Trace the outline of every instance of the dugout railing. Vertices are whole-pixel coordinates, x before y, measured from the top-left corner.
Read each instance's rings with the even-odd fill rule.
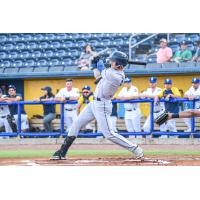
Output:
[[[25,137],[55,137],[66,136],[68,132],[65,132],[64,121],[64,107],[65,103],[63,102],[53,102],[55,101],[47,102],[43,102],[25,101],[21,101],[19,102],[11,102],[13,103],[0,102],[0,105],[16,105],[18,108],[17,132],[13,133],[9,133],[3,132],[0,133],[0,137],[3,136],[7,136],[18,137],[16,136]],[[21,106],[24,105],[41,105],[44,104],[60,104],[60,131],[58,132],[22,132],[21,127]],[[154,115],[153,117],[154,109],[154,100],[152,99],[139,99],[137,100],[130,100],[126,101],[118,100],[114,100],[111,102],[116,103],[149,103],[150,105],[150,131],[148,132],[120,132],[121,135],[126,136],[147,135],[167,135],[174,136],[172,135],[183,136],[190,136],[196,133],[195,128],[195,120],[194,116],[191,120],[191,133],[179,132],[165,132],[155,131],[154,128]],[[191,108],[195,109],[195,103],[200,100],[196,99],[194,100],[190,100],[183,98],[178,98],[170,100],[170,102],[177,102],[181,103],[190,102],[191,104]],[[98,132],[96,133],[79,133],[78,137],[94,137],[103,136],[102,133]],[[69,101],[66,103],[71,104],[77,104],[77,101]],[[165,102],[166,100],[161,98],[160,102]]]

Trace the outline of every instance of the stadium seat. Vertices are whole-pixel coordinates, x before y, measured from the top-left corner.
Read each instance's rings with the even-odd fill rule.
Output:
[[[44,34],[34,34],[33,38],[34,42],[35,40],[36,42],[45,40],[45,38]]]
[[[86,43],[84,40],[78,40],[76,44],[79,45],[77,46],[82,48],[85,47]]]
[[[124,42],[123,39],[119,38],[120,39],[115,39],[112,43],[112,45],[121,46],[125,43]]]
[[[52,50],[48,50],[43,53],[43,57],[48,58],[50,58],[54,56],[54,52]]]
[[[14,49],[14,45],[11,43],[7,43],[2,46],[2,50],[9,51]]]
[[[34,35],[30,34],[22,34],[21,37],[21,41],[25,41],[28,42],[33,41],[33,39]]]
[[[33,67],[20,67],[19,69],[19,73],[29,73],[33,72]]]
[[[83,36],[81,36],[87,40],[89,40],[93,38],[91,33],[83,33]]]
[[[34,67],[33,72],[41,73],[42,72],[48,72],[49,67],[47,66],[41,66],[37,67]]]
[[[176,44],[168,46],[172,49],[173,53],[176,53],[174,52],[179,51],[180,47],[178,44]]]
[[[172,62],[168,62],[170,63],[164,63],[162,64],[162,68],[170,68],[168,69],[173,68],[178,68],[179,67],[178,63]]]
[[[162,67],[162,64],[156,63],[148,63],[146,66],[147,69],[157,69]]]
[[[34,60],[32,59],[28,59],[24,62],[24,66],[28,67],[32,67],[36,65]]]
[[[56,35],[52,33],[48,33],[44,35],[44,39],[48,41],[55,40],[56,39]]]
[[[196,47],[192,44],[194,43],[188,43],[187,45],[188,49],[194,53],[196,51]]]
[[[55,58],[56,57],[64,57],[66,55],[66,51],[62,49],[57,51],[54,53]]]
[[[8,39],[6,35],[4,35],[0,34],[0,43],[3,43],[8,41]]]
[[[49,48],[50,46],[48,42],[41,42],[38,44],[38,48],[43,50]]]
[[[35,51],[31,53],[31,57],[34,58],[38,58],[42,57],[42,52],[40,51]]]
[[[15,49],[18,50],[24,50],[26,47],[25,43],[20,43],[22,42],[18,43],[15,45]]]
[[[173,42],[181,43],[182,42],[186,40],[185,34],[176,34],[175,37],[170,38],[170,43]]]
[[[3,67],[10,67],[12,63],[8,60],[4,60],[6,61],[2,61],[0,66]]]
[[[186,41],[191,42],[196,42],[200,40],[200,38],[198,34],[192,34],[186,37]]]
[[[195,67],[196,65],[196,63],[194,62],[183,62],[179,64],[180,69],[181,68],[188,67]]]
[[[10,34],[8,38],[8,41],[13,42],[17,42],[21,40],[20,36],[17,34]]]
[[[150,50],[151,53],[156,53],[160,48],[160,46],[156,45],[154,45]]]
[[[142,55],[138,55],[134,58],[133,59],[134,61],[138,61],[145,62],[147,61],[147,55],[145,54],[140,54]]]
[[[13,62],[12,66],[15,67],[20,67],[24,66],[23,61],[21,60],[17,60],[13,61]]]
[[[68,58],[67,59],[63,59],[61,62],[61,64],[65,66],[69,66],[72,65],[73,62],[72,59]]]
[[[147,62],[150,63],[156,63],[157,61],[157,56],[155,55],[151,55],[147,56]]]
[[[31,57],[31,53],[28,51],[22,51],[19,55],[19,57],[23,59],[27,59],[27,58]]]
[[[95,39],[89,41],[89,43],[94,47],[98,46],[99,43],[98,40],[93,40]]]
[[[72,50],[71,52],[71,56],[73,57],[77,57],[76,58],[80,56],[80,51],[76,50]]]
[[[7,56],[6,52],[0,52],[0,60],[8,58],[7,57]]]
[[[19,56],[18,52],[14,51],[10,51],[8,55],[8,58],[11,59],[15,59],[19,57]]]
[[[19,68],[17,67],[7,67],[4,69],[4,73],[9,73],[9,74],[13,73],[17,73],[19,70]]]
[[[63,33],[57,33],[59,34],[54,34],[56,35],[56,39],[59,40],[66,40],[67,38],[67,34]]]
[[[60,42],[56,41],[53,41],[49,46],[49,48],[57,49],[61,47],[61,46]]]
[[[42,60],[38,60],[36,63],[36,66],[48,66],[48,64],[49,64],[47,60],[43,59],[40,59]]]
[[[109,39],[104,39],[102,40],[103,44],[103,45],[105,48],[110,46],[111,44],[111,40]]]
[[[53,59],[49,61],[48,64],[49,66],[53,66],[61,64],[60,63],[58,59]]]
[[[68,48],[73,47],[73,42],[71,41],[66,41],[62,43],[61,42],[61,46],[64,48]]]
[[[49,68],[49,72],[62,72],[64,70],[64,66],[52,66]]]
[[[27,49],[30,50],[36,49],[38,47],[37,43],[33,42],[31,42],[27,44]]]

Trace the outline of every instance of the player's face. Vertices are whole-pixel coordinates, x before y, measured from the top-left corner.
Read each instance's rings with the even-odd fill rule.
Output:
[[[12,96],[16,95],[16,91],[12,88],[11,87],[8,91],[8,94]]]
[[[193,83],[192,85],[194,89],[198,89],[199,85],[198,83]]]
[[[150,88],[155,88],[156,87],[156,83],[150,83],[149,86],[150,84]]]
[[[114,61],[110,61],[111,67],[116,70],[123,71],[124,69],[124,67],[120,67],[116,66],[116,62]]]
[[[172,85],[170,84],[165,84],[165,88],[167,89],[171,89]]]
[[[66,86],[68,90],[71,90],[73,85],[74,84],[70,81],[68,82],[66,82]]]
[[[83,92],[82,92],[84,96],[87,96],[91,93],[90,92],[89,90],[83,90]]]

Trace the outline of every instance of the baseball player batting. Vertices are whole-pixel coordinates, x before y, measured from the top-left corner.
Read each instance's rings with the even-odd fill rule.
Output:
[[[51,160],[65,160],[68,150],[76,138],[80,129],[93,120],[96,119],[100,130],[106,138],[116,144],[117,144],[133,153],[135,158],[143,160],[144,156],[143,151],[138,145],[131,142],[122,136],[112,130],[111,119],[110,114],[111,116],[112,106],[111,100],[114,95],[123,82],[124,78],[125,78],[124,71],[125,66],[128,64],[128,58],[126,54],[120,51],[116,51],[109,56],[110,63],[110,67],[103,70],[101,74],[102,78],[97,85],[94,95],[94,101],[89,103],[73,123],[71,128],[68,133],[68,135],[65,139],[59,150],[56,151],[51,158]],[[97,66],[99,59],[97,57],[92,60],[92,65]]]

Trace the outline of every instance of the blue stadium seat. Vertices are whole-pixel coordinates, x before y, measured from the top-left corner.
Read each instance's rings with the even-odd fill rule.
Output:
[[[47,42],[41,42],[38,44],[38,48],[41,49],[46,49],[50,47],[49,43]]]
[[[7,57],[7,56],[6,52],[0,52],[0,60],[8,58]]]
[[[58,59],[53,59],[49,61],[48,64],[49,66],[53,66],[61,64],[60,63]]]
[[[38,67],[34,67],[33,73],[34,72],[40,73],[43,72],[41,73],[48,72],[49,67],[47,66],[36,66]]]
[[[26,44],[24,43],[19,42],[21,43],[17,43],[15,47],[16,50],[22,50],[26,49]]]
[[[34,33],[33,40],[37,42],[37,41],[41,41],[45,40],[45,36],[42,34],[35,34]]]
[[[25,41],[28,42],[33,41],[33,39],[34,35],[30,34],[22,34],[21,37],[21,41]]]
[[[157,56],[155,55],[151,55],[147,57],[147,62],[150,63],[156,63],[157,61]]]
[[[108,47],[111,45],[111,40],[109,39],[104,39],[102,40],[103,46]]]
[[[37,51],[32,52],[31,55],[32,58],[38,58],[42,57],[42,52],[37,50]]]
[[[27,44],[27,49],[30,50],[36,49],[38,47],[37,43],[33,42],[31,42]]]
[[[43,57],[48,58],[50,58],[54,56],[54,52],[52,50],[48,50],[43,53]]]
[[[170,68],[168,69],[174,68],[178,68],[179,67],[178,63],[172,62],[168,62],[170,63],[164,63],[162,64],[162,68]]]
[[[65,66],[69,66],[72,65],[73,62],[72,59],[68,58],[67,59],[63,59],[61,63],[61,64]]]
[[[145,54],[140,54],[138,55],[134,58],[132,59],[135,61],[139,61],[143,62],[147,61],[147,55]]]
[[[49,48],[57,49],[61,47],[61,46],[60,42],[56,41],[52,42],[49,46]]]
[[[170,38],[170,42],[176,42],[181,43],[181,42],[186,40],[185,34],[179,34],[175,35],[175,37]]]
[[[78,40],[76,44],[79,45],[77,46],[83,48],[86,44],[87,43],[83,40]]]
[[[28,67],[32,67],[36,65],[34,60],[32,59],[28,59],[24,62],[24,66]]]
[[[196,50],[196,48],[193,43],[188,43],[187,48],[188,46],[188,49],[194,53]]]
[[[180,47],[178,44],[176,44],[168,46],[172,49],[173,53],[176,53],[174,52],[179,51]]]
[[[44,35],[44,39],[48,41],[51,40],[55,40],[56,39],[56,35],[52,33],[48,33]]]
[[[98,40],[95,40],[93,39],[88,42],[94,47],[98,46],[99,43]]]
[[[120,39],[116,39],[111,43],[114,45],[118,46],[122,46],[124,43],[123,39],[119,38]]]
[[[49,64],[47,60],[44,59],[40,59],[42,60],[38,60],[36,63],[36,66],[47,66]]]
[[[63,33],[57,33],[59,34],[54,34],[56,35],[56,39],[59,40],[66,40],[67,38],[67,34]]]
[[[9,73],[7,74],[16,73],[20,70],[19,69],[18,67],[7,67],[4,69],[4,73]]]
[[[19,73],[29,73],[33,72],[33,67],[29,67],[31,66],[27,67],[20,67],[19,69]]]
[[[2,46],[2,50],[4,50],[9,51],[14,49],[14,45],[11,43],[7,43]]]
[[[0,34],[0,43],[3,43],[8,41],[8,39],[6,35],[4,35]]]
[[[17,42],[21,40],[20,36],[18,35],[20,34],[10,34],[8,40],[8,41],[13,42]]]
[[[74,46],[72,45],[74,45],[72,41],[66,41],[64,42],[60,45],[64,48],[69,48]]]
[[[152,53],[156,53],[160,48],[160,46],[159,45],[155,45],[151,48],[150,52]]]
[[[80,55],[80,51],[76,50],[71,50],[71,56],[74,57],[79,57]]]
[[[66,51],[62,49],[57,51],[54,53],[55,58],[56,57],[64,57],[66,55]]]
[[[28,51],[22,51],[19,55],[19,57],[23,59],[27,59],[27,58],[31,57],[31,53]]]
[[[186,37],[186,41],[191,42],[196,42],[200,40],[200,38],[198,34],[192,34]]]
[[[24,64],[22,60],[15,60],[12,64],[13,67],[20,67],[24,66]]]
[[[15,51],[10,51],[8,55],[8,58],[11,59],[15,59],[19,57],[19,53]]]
[[[62,72],[64,68],[64,66],[52,66],[49,68],[49,72]]]
[[[1,67],[10,67],[12,63],[8,60],[3,61],[1,63]]]
[[[93,38],[91,33],[83,33],[82,36],[82,38],[89,40]]]

